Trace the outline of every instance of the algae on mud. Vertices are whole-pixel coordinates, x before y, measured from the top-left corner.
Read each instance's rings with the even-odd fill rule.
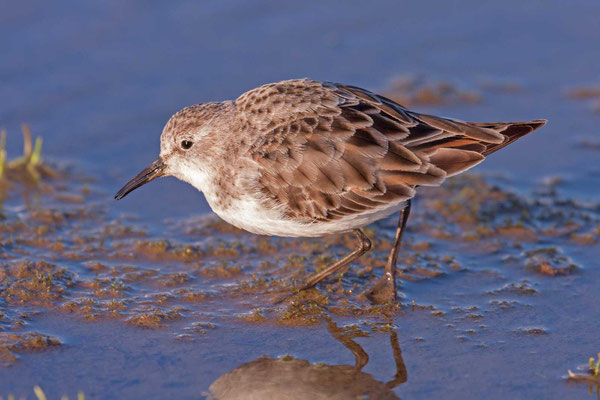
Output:
[[[18,360],[20,353],[39,351],[43,351],[62,344],[58,338],[43,334],[29,331],[30,332],[15,332],[17,333],[0,332],[0,367],[7,367]]]

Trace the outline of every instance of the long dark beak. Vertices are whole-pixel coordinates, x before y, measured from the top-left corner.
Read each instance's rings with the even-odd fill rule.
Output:
[[[156,178],[164,175],[165,165],[162,160],[161,161],[160,157],[143,170],[119,190],[115,196],[115,199],[119,200],[126,196],[129,193],[139,187],[151,181]]]

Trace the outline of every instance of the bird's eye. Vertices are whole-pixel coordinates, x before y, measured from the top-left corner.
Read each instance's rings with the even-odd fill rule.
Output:
[[[191,148],[193,144],[193,142],[188,140],[184,140],[182,141],[181,142],[181,147],[185,150],[187,150]]]

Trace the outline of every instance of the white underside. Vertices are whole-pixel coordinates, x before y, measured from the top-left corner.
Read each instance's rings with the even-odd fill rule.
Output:
[[[293,219],[286,217],[281,209],[265,207],[263,201],[258,193],[247,193],[240,198],[228,202],[226,207],[221,208],[217,193],[220,189],[214,186],[208,174],[200,169],[178,165],[171,173],[181,179],[188,182],[203,192],[212,210],[225,221],[241,229],[257,234],[274,236],[295,237],[318,237],[330,234],[344,233],[367,225],[392,214],[400,210],[405,206],[406,202],[390,204],[378,209],[360,214],[350,215],[328,222]]]
[[[405,206],[405,202],[393,204],[387,207],[367,213],[346,216],[330,222],[317,221],[313,222],[307,222],[283,217],[281,212],[275,209],[262,208],[259,202],[252,200],[241,200],[235,202],[226,211],[213,209],[214,212],[227,222],[241,229],[257,234],[290,237],[315,237],[346,232],[362,227],[392,214],[400,210]]]

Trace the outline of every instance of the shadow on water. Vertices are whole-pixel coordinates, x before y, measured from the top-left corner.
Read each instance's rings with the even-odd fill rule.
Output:
[[[386,400],[400,399],[391,390],[407,381],[408,377],[406,366],[403,359],[396,331],[391,329],[389,340],[396,371],[392,380],[385,382],[378,381],[370,374],[362,371],[369,361],[369,356],[362,347],[352,339],[362,334],[344,330],[329,318],[327,322],[327,331],[347,349],[351,351],[355,359],[355,365],[330,365],[323,363],[316,363],[288,356],[274,359],[265,357],[243,364],[218,378],[210,387],[211,394],[207,399],[218,400],[273,400],[277,399],[286,400],[314,399],[319,400],[336,400],[362,398]]]

